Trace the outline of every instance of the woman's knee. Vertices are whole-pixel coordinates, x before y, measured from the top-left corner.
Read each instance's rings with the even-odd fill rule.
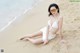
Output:
[[[37,41],[35,40],[31,43],[36,44],[37,44]]]
[[[38,41],[34,40],[36,41],[33,41],[33,44],[40,44],[42,42]]]

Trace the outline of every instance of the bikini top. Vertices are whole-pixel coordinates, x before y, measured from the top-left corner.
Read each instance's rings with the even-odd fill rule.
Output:
[[[58,22],[59,21],[55,20],[52,25],[51,24],[49,19],[48,24],[48,25],[54,28],[58,28]]]
[[[60,20],[60,16],[59,18],[55,20],[52,24],[52,26],[50,20],[48,21],[48,25],[54,28],[58,28],[58,21]]]

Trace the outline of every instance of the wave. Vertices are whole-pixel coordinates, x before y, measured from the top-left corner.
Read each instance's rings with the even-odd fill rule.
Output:
[[[8,6],[5,7],[5,8],[7,8],[7,9],[4,9],[4,7],[2,9],[0,9],[0,11],[2,11],[0,14],[1,15],[1,18],[0,18],[0,32],[3,31],[4,29],[7,28],[10,24],[13,23],[16,19],[19,19],[19,17],[26,13],[30,10],[35,7],[33,7],[40,3],[40,2],[44,0],[27,0],[27,1],[23,0],[22,1],[18,0],[16,1],[16,0],[14,0],[14,2],[12,2],[12,1],[10,2],[10,1],[9,2],[6,2],[6,3]],[[20,2],[18,4],[15,3]],[[4,1],[2,4],[5,3]],[[7,3],[10,3],[10,4],[7,4]],[[14,3],[12,4],[12,3]],[[16,5],[18,5],[16,6]],[[2,10],[3,9],[3,11]],[[1,4],[1,3],[0,3]],[[14,5],[13,4],[14,4]],[[4,5],[5,6],[5,5]],[[7,11],[7,12],[6,12]]]

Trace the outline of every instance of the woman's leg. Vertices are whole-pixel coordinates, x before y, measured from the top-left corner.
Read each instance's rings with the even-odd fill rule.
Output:
[[[32,38],[33,37],[42,35],[42,33],[43,32],[40,31],[36,32],[32,34],[30,34],[19,39],[22,40],[25,38]]]
[[[29,38],[25,39],[28,40],[32,43],[34,44],[38,44],[43,43],[43,42],[42,38],[35,39]]]

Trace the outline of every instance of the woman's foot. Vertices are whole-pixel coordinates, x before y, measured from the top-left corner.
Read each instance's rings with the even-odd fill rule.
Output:
[[[20,40],[24,40],[26,38],[32,38],[34,36],[31,34],[28,35],[21,38],[20,39]]]
[[[20,38],[20,40],[22,40],[28,37],[25,37],[27,36]]]
[[[20,40],[23,40],[25,38],[20,38]]]
[[[25,36],[19,39],[22,40],[26,40],[27,38],[31,38],[32,36],[30,34],[29,36]]]
[[[22,40],[24,41],[28,41],[29,38],[25,38],[25,39]]]
[[[20,39],[20,40],[24,40],[28,38],[32,38],[29,36],[25,36],[21,38]]]

